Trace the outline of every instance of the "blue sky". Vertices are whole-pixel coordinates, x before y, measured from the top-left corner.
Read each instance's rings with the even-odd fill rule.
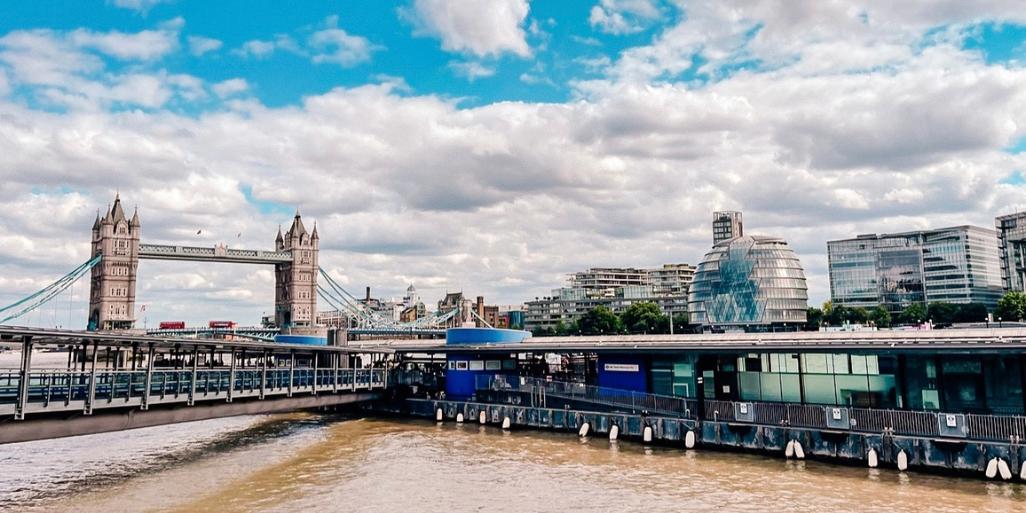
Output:
[[[304,3],[301,10],[288,3],[265,0],[212,2],[182,0],[158,3],[144,10],[122,8],[109,1],[45,1],[6,3],[0,23],[0,32],[38,28],[70,31],[84,27],[97,31],[135,32],[154,29],[180,18],[185,23],[180,32],[184,46],[191,36],[219,40],[221,47],[197,57],[186,51],[167,56],[162,63],[167,70],[195,75],[211,82],[243,77],[253,86],[252,93],[268,106],[296,105],[304,95],[321,94],[335,87],[348,87],[400,77],[414,94],[437,94],[461,100],[461,105],[473,106],[498,101],[562,102],[574,96],[569,83],[596,75],[583,60],[615,56],[619,50],[649,41],[659,25],[653,20],[632,33],[615,35],[594,29],[588,21],[593,2],[586,0],[535,2],[524,24],[532,55],[503,54],[478,56],[470,52],[443,51],[438,39],[420,30],[411,5],[373,0],[340,0]],[[265,57],[239,58],[237,52],[247,41],[269,41],[278,36],[287,36],[302,46],[303,40],[324,27],[331,17],[337,17],[337,27],[349,34],[366,39],[374,47],[369,58],[352,64],[315,64],[307,57],[291,51],[277,51]],[[472,78],[459,74],[458,65],[472,62],[492,71],[491,75]],[[677,11],[663,5],[664,23],[673,21]],[[123,63],[109,58],[108,63],[115,70]]]
[[[829,298],[825,242],[859,233],[895,232],[968,223],[991,227],[995,216],[1026,207],[1026,13],[1020,0],[903,2],[636,0],[363,0],[310,2],[154,0],[38,1],[0,3],[0,202],[0,299],[34,290],[87,259],[84,231],[117,190],[128,206],[139,205],[145,240],[206,245],[227,243],[265,249],[297,208],[320,228],[323,266],[354,291],[371,285],[380,296],[400,296],[412,282],[430,304],[451,289],[486,295],[490,303],[511,304],[551,293],[573,271],[594,266],[698,263],[709,246],[712,210],[743,210],[750,231],[782,236],[798,251],[809,278],[810,303]],[[189,268],[148,261],[139,295],[153,318],[248,318],[271,303],[272,277],[258,269],[222,267]]]

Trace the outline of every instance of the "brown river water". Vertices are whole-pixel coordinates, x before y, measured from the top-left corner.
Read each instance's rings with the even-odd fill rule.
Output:
[[[954,512],[959,511],[1026,511],[1026,485],[808,462],[796,462],[768,456],[644,446],[626,441],[611,443],[604,438],[578,439],[575,434],[532,431],[502,432],[499,428],[412,420],[346,419],[309,413],[224,419],[114,433],[0,446],[0,511],[79,512],[470,512],[608,512],[755,511],[791,512],[890,511]]]

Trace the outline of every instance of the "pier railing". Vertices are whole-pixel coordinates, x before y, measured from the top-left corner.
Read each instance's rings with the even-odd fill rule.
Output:
[[[878,409],[799,404],[705,400],[702,414],[704,419],[731,422],[823,429],[834,429],[858,432],[930,437],[1012,442],[1017,443],[1026,441],[1026,417],[972,414],[952,414],[940,412]]]
[[[582,383],[555,381],[529,377],[478,375],[475,383],[477,390],[518,391],[534,394],[544,398],[552,397],[603,405],[621,409],[686,418],[694,418],[695,401],[687,398],[639,392],[635,391],[588,385]]]
[[[29,373],[23,412],[38,412],[82,410],[88,413],[97,408],[152,405],[216,400],[227,401],[249,397],[290,396],[295,393],[337,392],[379,389],[388,386],[386,370],[380,369],[330,369],[273,367],[269,368],[164,369],[148,371],[112,370],[80,371],[56,370],[33,370]],[[22,373],[15,369],[0,369],[0,415],[13,414],[18,404]]]

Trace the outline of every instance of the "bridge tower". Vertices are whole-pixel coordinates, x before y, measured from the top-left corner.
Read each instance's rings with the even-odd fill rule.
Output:
[[[291,251],[292,260],[288,263],[276,264],[275,269],[276,294],[275,299],[275,323],[279,328],[312,327],[315,323],[317,295],[319,237],[315,223],[312,233],[308,233],[297,210],[292,224],[288,231],[283,235],[279,226],[275,247],[278,252]]]
[[[130,329],[134,326],[136,279],[139,259],[140,225],[137,210],[129,221],[126,216],[118,193],[112,206],[102,218],[97,214],[92,228],[91,253],[93,257],[100,255],[102,260],[91,269],[90,296],[88,330],[107,330]]]

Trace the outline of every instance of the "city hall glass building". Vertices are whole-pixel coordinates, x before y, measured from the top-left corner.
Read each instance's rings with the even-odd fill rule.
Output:
[[[798,258],[783,239],[763,236],[746,236],[716,243],[699,264],[689,292],[688,306],[691,323],[708,328],[754,331],[767,331],[779,328],[796,329],[807,320],[807,287],[804,273]]]
[[[853,239],[829,241],[827,245],[832,303],[838,306],[871,308],[881,305],[891,312],[899,312],[911,304],[935,302],[960,303],[981,303],[992,309],[1003,293],[999,260],[997,235],[994,231],[974,226],[959,226],[934,230],[887,234],[860,235]]]

